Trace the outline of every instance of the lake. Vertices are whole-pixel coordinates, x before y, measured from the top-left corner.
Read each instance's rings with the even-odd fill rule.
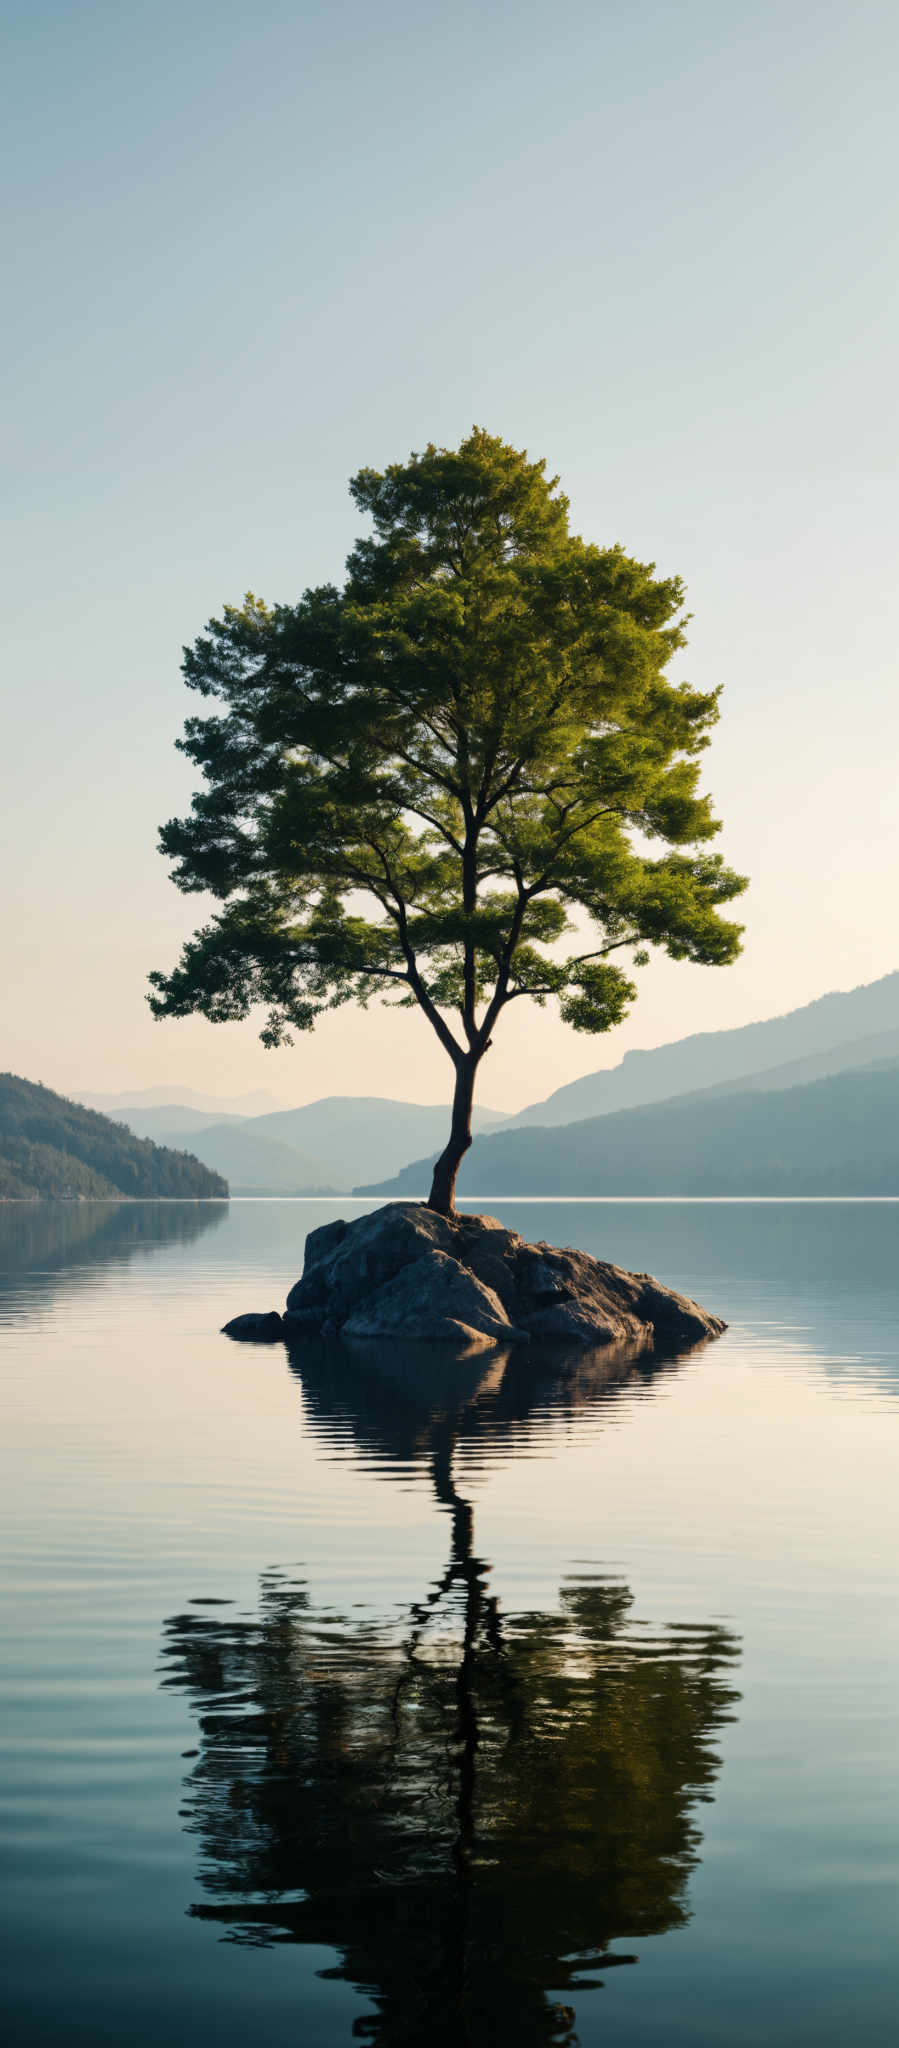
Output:
[[[327,2048],[336,2043],[615,2043],[629,2047],[893,2044],[898,2001],[899,1751],[895,1728],[899,1664],[899,1203],[500,1201],[487,1206],[513,1228],[654,1273],[728,1319],[725,1337],[682,1358],[635,1361],[612,1374],[518,1357],[436,1372],[430,1393],[386,1355],[366,1369],[319,1347],[234,1344],[218,1332],[233,1313],[282,1305],[311,1227],[367,1206],[342,1200],[0,1207],[3,1427],[2,1754],[6,2040],[16,2044],[115,2043]]]

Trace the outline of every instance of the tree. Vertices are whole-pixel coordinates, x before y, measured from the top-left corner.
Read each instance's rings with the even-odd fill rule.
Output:
[[[613,548],[601,549],[569,533],[567,501],[539,463],[476,428],[455,452],[432,447],[383,473],[362,469],[349,488],[375,529],[350,552],[345,585],[309,589],[297,604],[270,609],[251,594],[212,623],[183,660],[187,686],[223,704],[222,714],[188,719],[181,746],[206,778],[189,817],[165,825],[160,840],[182,891],[210,891],[225,907],[189,941],[173,973],[151,975],[155,1015],[243,1019],[257,1002],[268,1007],[263,1042],[275,1046],[337,1004],[379,996],[421,1008],[456,1070],[449,1142],[435,1167],[430,1206],[452,1214],[457,1169],[469,1145],[476,1075],[504,1008],[520,999],[555,1000],[573,1029],[603,1033],[622,1019],[637,990],[612,954],[623,951],[644,965],[647,945],[705,964],[726,964],[739,952],[740,928],[718,913],[746,884],[705,847],[720,827],[698,785],[699,757],[718,714],[718,694],[667,681],[666,667],[684,643],[683,586]]]

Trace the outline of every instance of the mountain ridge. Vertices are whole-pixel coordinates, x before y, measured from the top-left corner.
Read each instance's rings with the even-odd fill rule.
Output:
[[[195,1109],[181,1109],[180,1124],[166,1126],[167,1106],[133,1107],[131,1129],[176,1149],[189,1140],[192,1151],[210,1167],[225,1174],[235,1195],[256,1194],[302,1195],[348,1193],[359,1179],[399,1170],[409,1157],[430,1145],[440,1148],[449,1129],[450,1105],[416,1104],[385,1097],[344,1095],[320,1098],[309,1104],[255,1118],[235,1118],[218,1121]],[[488,1128],[506,1121],[501,1111],[479,1110],[475,1127]]]
[[[615,1066],[598,1070],[566,1084],[515,1114],[511,1127],[563,1125],[610,1111],[634,1108],[728,1081],[733,1082],[796,1059],[804,1059],[847,1041],[899,1029],[899,975],[899,970],[847,991],[831,991],[791,1011],[718,1032],[697,1032],[655,1047],[630,1049]]]
[[[250,1116],[276,1111],[282,1106],[267,1091],[259,1090],[235,1097],[219,1097],[176,1084],[154,1085],[146,1089],[99,1094],[88,1091],[73,1092],[71,1099],[109,1116],[128,1107],[150,1108],[162,1105],[200,1110],[221,1120],[229,1115]]]
[[[459,1191],[462,1196],[551,1195],[659,1196],[796,1195],[899,1195],[899,1058],[892,1058],[788,1088],[695,1093],[604,1114],[562,1126],[543,1125],[505,1131],[476,1141],[462,1165]],[[426,1189],[431,1162],[425,1159],[413,1162],[391,1181],[356,1188],[356,1194],[402,1196]]]

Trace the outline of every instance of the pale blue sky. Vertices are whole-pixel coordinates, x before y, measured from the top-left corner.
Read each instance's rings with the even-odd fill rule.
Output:
[[[454,444],[474,421],[548,459],[569,490],[574,527],[684,575],[694,618],[683,674],[728,686],[708,777],[725,820],[722,850],[753,875],[745,958],[731,971],[653,966],[628,1025],[600,1042],[574,1035],[547,1013],[514,1019],[484,1068],[483,1099],[512,1107],[639,1044],[766,1014],[897,966],[896,407],[897,17],[894,6],[702,5],[334,6],[40,5],[8,11],[4,129],[13,216],[4,263],[7,481],[3,956],[9,973],[2,1064],[62,1088],[116,1088],[176,1080],[229,1093],[264,1085],[289,1102],[346,1087],[432,1098],[445,1094],[444,1057],[416,1017],[341,1012],[290,1053],[265,1055],[250,1026],[153,1025],[143,1001],[147,968],[171,963],[198,906],[176,896],[154,847],[157,822],[187,804],[190,774],[171,746],[190,703],[178,676],[180,645],[247,586],[278,600],[339,572],[358,523],[345,479],[433,440]]]

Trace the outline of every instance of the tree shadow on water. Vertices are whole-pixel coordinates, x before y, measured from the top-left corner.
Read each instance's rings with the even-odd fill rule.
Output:
[[[203,1900],[190,1913],[224,1927],[226,1939],[262,1946],[290,1942],[331,1946],[341,1958],[333,1972],[373,2002],[374,2012],[356,2019],[355,2035],[382,2044],[531,2044],[575,2041],[572,1996],[636,1956],[611,1947],[683,1926],[699,1841],[693,1808],[710,1797],[718,1766],[713,1740],[737,1698],[728,1681],[738,1642],[723,1626],[671,1626],[654,1633],[634,1622],[630,1589],[615,1579],[585,1575],[564,1584],[553,1608],[503,1614],[475,1540],[473,1511],[453,1475],[456,1444],[501,1397],[503,1367],[476,1365],[446,1404],[412,1400],[392,1357],[390,1374],[344,1375],[338,1408],[342,1425],[355,1414],[355,1439],[400,1458],[426,1441],[434,1494],[449,1519],[449,1556],[439,1580],[397,1622],[317,1607],[309,1587],[274,1572],[263,1577],[256,1619],[195,1612],[175,1616],[165,1630],[163,1684],[187,1691],[199,1719],[200,1750],[186,1781],[184,1824],[197,1838]],[[306,1352],[303,1385],[323,1425],[334,1360]],[[519,1414],[528,1401],[520,1382],[506,1399]]]

